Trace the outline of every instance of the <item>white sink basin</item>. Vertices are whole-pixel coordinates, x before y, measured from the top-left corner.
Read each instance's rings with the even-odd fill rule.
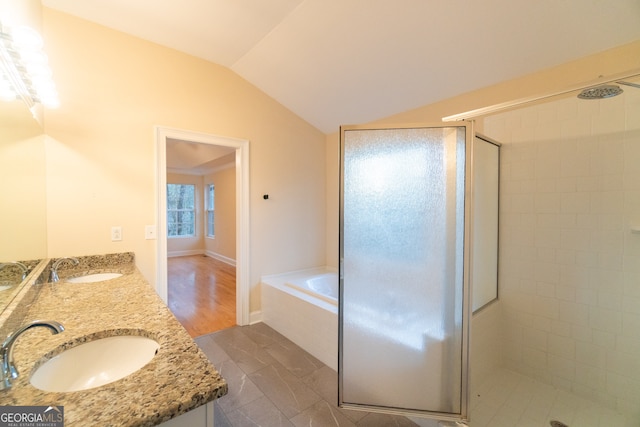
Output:
[[[109,280],[117,278],[123,275],[120,273],[97,273],[93,274],[64,279],[70,283],[90,283]]]
[[[90,389],[107,384],[128,376],[143,367],[153,359],[159,347],[158,343],[153,339],[141,336],[129,335],[125,336],[114,336],[90,341],[69,349],[49,360],[33,372],[30,381],[32,385],[44,391],[61,392],[67,392]]]

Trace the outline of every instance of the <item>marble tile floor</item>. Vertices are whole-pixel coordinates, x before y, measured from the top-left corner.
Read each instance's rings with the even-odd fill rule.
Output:
[[[235,327],[195,338],[197,343],[228,383],[230,393],[215,402],[215,427],[245,427],[252,426],[273,427],[296,426],[328,426],[399,427],[417,425],[404,417],[341,409],[337,408],[337,373],[265,324],[259,323],[251,326]]]
[[[215,427],[349,426],[370,427],[416,426],[435,427],[439,424],[435,420],[416,419],[341,409],[337,408],[337,373],[262,322],[251,326],[235,327],[195,338],[196,342],[229,383],[229,394],[215,402]],[[512,371],[500,370],[471,393],[470,409],[471,419],[470,427],[550,427],[550,420],[558,420],[570,427],[636,427],[640,425],[624,418],[620,414],[589,401]]]

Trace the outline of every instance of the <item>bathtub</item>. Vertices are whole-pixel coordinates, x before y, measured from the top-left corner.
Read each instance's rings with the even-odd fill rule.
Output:
[[[329,268],[316,268],[280,274],[261,277],[262,311],[263,322],[289,339],[331,368],[337,371],[338,339],[338,276],[336,271]]]

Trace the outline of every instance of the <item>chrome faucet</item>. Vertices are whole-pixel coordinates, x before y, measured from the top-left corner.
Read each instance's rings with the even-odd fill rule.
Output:
[[[0,270],[6,267],[9,267],[14,266],[19,267],[22,271],[22,280],[24,280],[28,274],[29,270],[27,266],[24,264],[20,262],[16,261],[12,261],[4,263],[0,263]]]
[[[21,335],[23,333],[29,329],[42,326],[50,328],[54,334],[64,331],[63,325],[55,321],[48,321],[36,320],[25,325],[13,332],[9,334],[0,347],[0,354],[2,366],[0,381],[0,390],[3,390],[11,388],[13,380],[19,377],[19,373],[13,361],[13,347],[16,341]]]
[[[55,261],[51,267],[50,282],[58,282],[59,280],[58,273],[57,271],[60,265],[64,262],[70,262],[74,265],[78,265],[79,262],[77,258],[69,257],[65,257],[67,258],[60,258]]]

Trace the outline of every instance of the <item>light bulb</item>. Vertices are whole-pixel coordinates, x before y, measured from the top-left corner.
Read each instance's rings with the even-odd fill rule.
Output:
[[[12,101],[16,99],[16,94],[9,82],[8,82],[4,78],[0,79],[0,99],[4,101]]]
[[[43,45],[43,40],[39,33],[32,28],[25,26],[19,26],[17,27],[13,27],[11,31],[11,36],[14,44],[18,47],[22,49],[26,49],[37,50],[41,49]]]
[[[22,49],[19,53],[20,58],[22,63],[27,67],[32,66],[38,66],[47,65],[48,61],[48,57],[44,52],[27,49]]]

